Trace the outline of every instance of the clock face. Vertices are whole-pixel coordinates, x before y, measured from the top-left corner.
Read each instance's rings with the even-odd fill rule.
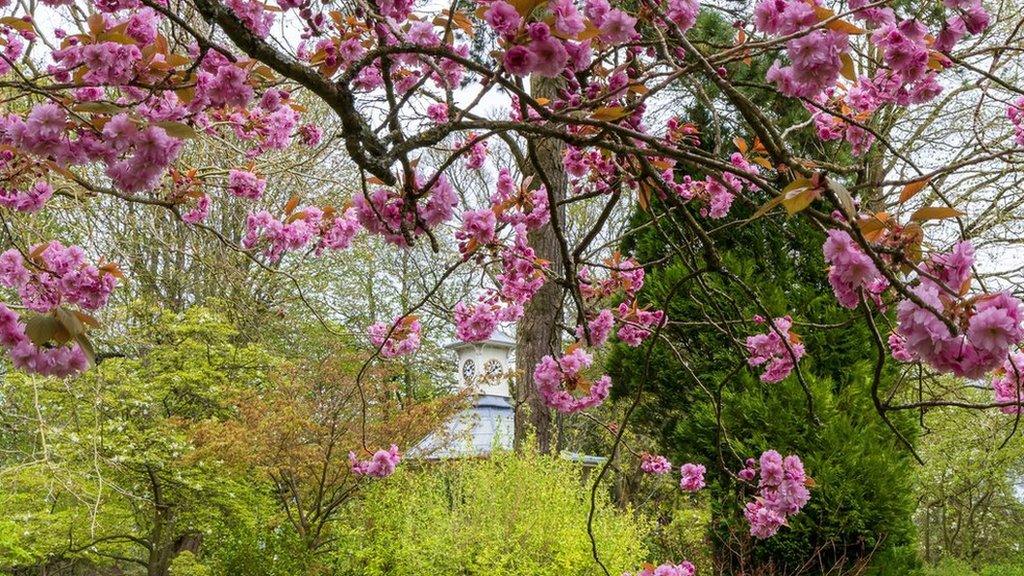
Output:
[[[489,376],[495,376],[500,374],[503,370],[503,366],[501,362],[495,359],[491,359],[486,362],[484,366],[486,375]]]
[[[470,359],[465,361],[462,367],[462,373],[465,380],[469,380],[473,378],[475,374],[475,365],[474,361]]]

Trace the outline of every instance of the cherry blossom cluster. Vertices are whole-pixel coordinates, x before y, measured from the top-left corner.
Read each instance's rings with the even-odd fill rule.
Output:
[[[706,470],[704,465],[690,463],[686,463],[681,466],[680,471],[681,478],[680,483],[680,488],[686,492],[697,492],[705,486],[705,481],[704,477]]]
[[[83,310],[94,311],[104,306],[116,284],[119,271],[112,265],[95,266],[86,262],[84,251],[76,246],[65,247],[56,240],[32,247],[27,259],[15,248],[0,254],[0,285],[16,290],[23,306],[35,314],[27,321],[5,305],[0,304],[0,343],[8,352],[15,366],[36,373],[62,377],[87,369],[88,360],[80,340],[89,325],[95,325],[95,320],[81,312],[67,308],[70,304]],[[30,338],[27,327],[29,321],[39,321],[50,327]]]
[[[397,445],[392,444],[389,450],[380,449],[375,452],[369,460],[359,460],[355,452],[349,452],[349,460],[351,469],[354,474],[358,476],[368,476],[378,478],[384,478],[393,474],[400,460],[400,455]]]
[[[0,187],[0,205],[17,211],[29,213],[38,211],[53,194],[53,189],[49,183],[44,180],[37,180],[25,190],[19,190],[15,188]]]
[[[1007,115],[1010,120],[1013,127],[1016,144],[1021,147],[1024,147],[1024,96],[1016,99],[1007,109]]]
[[[498,292],[488,290],[470,305],[459,301],[454,308],[454,316],[457,338],[464,342],[479,342],[489,339],[501,322],[514,322],[522,313],[522,306],[508,305]]]
[[[766,366],[759,379],[765,382],[779,382],[789,375],[799,360],[805,355],[805,348],[797,334],[791,330],[793,320],[788,316],[773,319],[767,332],[750,336],[746,340],[746,346],[749,353],[748,362],[750,366]],[[765,323],[765,319],[756,315],[754,319],[756,323]]]
[[[905,340],[905,348],[914,359],[924,361],[937,370],[969,378],[977,378],[998,367],[1004,362],[1011,347],[1024,339],[1024,307],[1018,299],[1005,292],[985,293],[969,297],[971,271],[974,260],[974,250],[969,242],[959,242],[950,252],[936,254],[923,264],[918,285],[910,290],[921,303],[908,298],[898,304],[899,333]],[[953,331],[947,322],[951,322],[958,329]]]
[[[40,346],[32,342],[26,332],[26,327],[20,320],[19,315],[4,304],[0,304],[0,346],[6,349],[15,367],[30,372],[48,376],[65,377],[85,370],[88,366],[88,360],[85,353],[77,342],[67,345],[52,347]]]
[[[643,566],[635,575],[636,576],[696,576],[696,568],[690,561],[685,561],[680,564],[664,563],[657,566],[649,564]],[[632,573],[626,572],[621,576],[635,576]]]
[[[256,200],[260,198],[265,190],[266,186],[266,181],[260,178],[254,173],[247,171],[233,169],[229,171],[228,192],[234,196],[251,200]]]
[[[548,193],[544,186],[531,188],[532,178],[527,178],[518,186],[506,167],[499,170],[495,192],[490,199],[498,220],[514,226],[522,224],[527,231],[537,230],[550,220],[549,202]]]
[[[393,358],[399,356],[411,354],[419,348],[421,341],[421,324],[415,316],[407,315],[395,319],[391,324],[380,322],[371,325],[368,329],[368,335],[372,344],[380,350],[380,355],[385,358]]]
[[[822,247],[826,261],[830,264],[828,279],[837,299],[842,306],[851,309],[857,308],[862,294],[878,302],[880,295],[888,288],[889,283],[879,271],[872,260],[853,240],[848,233],[842,230],[834,229],[828,231],[828,237]]]
[[[96,310],[105,305],[117,282],[113,269],[105,266],[97,267],[86,262],[84,250],[76,246],[65,247],[58,240],[32,247],[28,262],[17,249],[10,249],[0,255],[0,285],[17,290],[23,306],[35,312],[48,313],[62,305],[71,304],[90,311]]]
[[[522,316],[524,307],[545,284],[549,263],[537,257],[533,248],[529,246],[527,233],[529,229],[525,221],[519,220],[514,224],[512,242],[499,250],[503,270],[497,275],[498,289],[485,291],[472,303],[458,302],[454,311],[457,338],[465,342],[475,342],[489,339],[500,322],[514,322]],[[488,229],[487,237],[494,238],[493,223],[494,212],[486,209],[471,213],[470,220],[476,220],[479,225],[467,226],[467,213],[463,215],[464,225],[455,235],[460,241],[460,249],[466,247],[465,253],[471,249],[475,250],[479,238],[471,237],[470,228],[477,230]]]
[[[638,346],[651,335],[652,331],[664,323],[666,314],[660,310],[648,310],[640,308],[634,297],[643,285],[644,268],[632,258],[623,259],[618,253],[605,261],[607,275],[592,278],[590,267],[581,267],[579,274],[579,289],[586,304],[593,308],[599,308],[602,302],[622,295],[627,299],[619,303],[617,307],[600,309],[596,313],[588,311],[586,315],[586,331],[582,325],[576,327],[576,339],[592,347],[600,347],[607,341],[617,320],[620,324],[617,336],[621,341],[632,347]]]
[[[622,258],[620,254],[615,254],[605,262],[606,276],[599,278],[592,278],[590,268],[581,267],[579,274],[580,290],[584,298],[591,302],[611,297],[621,292],[628,298],[633,298],[643,286],[645,273],[642,265],[632,258]]]
[[[376,5],[389,24],[374,25],[360,19],[334,20],[338,37],[322,37],[315,42],[303,42],[298,48],[296,55],[300,60],[309,63],[325,76],[334,77],[341,71],[353,75],[352,84],[358,91],[369,92],[384,87],[385,81],[381,59],[375,59],[355,71],[353,65],[366,55],[368,45],[391,46],[404,43],[422,48],[445,48],[459,58],[468,58],[469,44],[455,42],[449,30],[443,43],[441,33],[446,26],[436,24],[430,19],[412,18],[412,3],[404,0],[397,2],[386,0]],[[396,94],[405,94],[427,82],[442,90],[457,88],[463,78],[465,68],[455,59],[443,57],[425,58],[410,54],[400,54],[391,62],[389,79]],[[320,35],[327,18],[323,13],[313,14],[307,4],[300,13],[307,13],[307,21],[320,21],[304,36]]]
[[[1009,414],[1019,413],[1024,405],[1024,353],[1017,352],[1009,355],[1001,368],[1000,373],[992,380],[992,386],[995,393],[995,402],[1006,404],[1011,403],[1015,405],[1001,406],[1000,411]]]
[[[868,32],[841,20],[822,27],[821,23],[835,15],[816,1],[784,0],[762,0],[755,8],[755,29],[772,36],[796,36],[786,41],[787,66],[776,60],[766,76],[784,94],[808,99],[817,134],[823,140],[845,140],[850,143],[854,154],[860,156],[874,143],[874,136],[865,126],[873,112],[886,103],[904,106],[930,101],[943,90],[936,75],[953,63],[942,52],[949,52],[967,33],[978,34],[987,28],[990,19],[978,0],[946,0],[945,5],[953,13],[934,37],[922,22],[913,18],[900,20],[891,8],[874,6],[867,0],[857,0],[849,3],[853,16],[874,29]],[[849,34],[869,33],[870,42],[877,48],[882,64],[871,77],[856,74],[850,52]]]
[[[664,319],[664,312],[660,310],[645,310],[637,308],[636,301],[630,303],[622,302],[618,308],[618,319],[622,324],[617,333],[618,338],[623,342],[632,347],[637,347],[650,336],[653,329],[661,325]]]
[[[514,226],[514,242],[501,250],[502,271],[495,277],[500,287],[500,294],[515,310],[507,315],[518,318],[521,313],[521,307],[533,298],[546,282],[546,274],[550,263],[537,257],[533,248],[529,246],[526,226],[520,223]]]
[[[317,252],[325,248],[339,250],[348,248],[359,229],[357,209],[350,208],[338,215],[332,208],[322,210],[316,207],[310,206],[297,210],[288,208],[280,218],[265,210],[251,212],[246,218],[246,231],[241,242],[242,247],[248,249],[264,246],[263,252],[270,261],[277,261],[287,252],[306,248],[314,238],[319,238],[316,248]]]
[[[404,247],[409,245],[412,239],[422,235],[428,230],[452,218],[458,199],[454,189],[442,173],[435,177],[431,186],[420,195],[421,199],[410,210],[401,189],[380,187],[366,195],[358,194],[353,198],[353,203],[359,223],[370,233],[381,235],[386,242]],[[417,180],[416,185],[418,190],[427,184]]]
[[[612,381],[606,374],[592,382],[583,377],[582,372],[592,364],[592,356],[580,347],[571,346],[569,351],[557,360],[550,355],[544,356],[533,372],[533,376],[539,393],[546,405],[563,413],[575,412],[595,406],[603,402],[608,396]]]
[[[708,176],[701,180],[694,180],[689,176],[683,176],[682,181],[677,183],[673,179],[673,169],[666,170],[663,176],[677,195],[686,200],[698,199],[706,204],[701,210],[701,215],[716,219],[724,218],[728,213],[736,196],[742,192],[745,187],[750,190],[755,190],[759,188],[747,179],[730,172],[724,172],[720,176]],[[746,159],[742,153],[736,152],[730,156],[730,162],[738,172],[756,175],[760,173],[759,167]]]
[[[758,463],[750,458],[739,475],[745,481],[752,482],[759,474],[758,491],[755,500],[746,504],[744,514],[750,526],[751,535],[760,539],[770,538],[786,523],[788,518],[798,513],[810,499],[810,493],[807,487],[810,481],[805,473],[803,464],[797,455],[789,455],[784,458],[775,450],[763,452]]]
[[[24,40],[31,40],[35,38],[35,32],[28,30],[17,30],[4,26],[0,28],[0,36],[3,40],[2,44],[0,63],[0,75],[4,75],[11,71],[12,67],[11,63],[18,61],[24,53],[26,44]]]
[[[672,465],[670,461],[665,457],[661,455],[652,454],[645,452],[641,454],[641,461],[640,468],[645,473],[658,475],[665,474],[671,471]]]
[[[474,252],[478,247],[490,244],[495,238],[495,229],[498,222],[493,210],[488,208],[477,210],[469,210],[462,213],[462,226],[456,233],[456,238],[459,242],[459,249],[462,254],[467,256]]]
[[[624,43],[639,36],[636,30],[637,19],[621,10],[611,8],[606,0],[587,0],[583,15],[572,0],[550,0],[548,8],[553,17],[553,29],[546,21],[530,21],[531,14],[520,14],[516,7],[502,0],[493,0],[486,5],[483,15],[486,22],[500,37],[500,42],[505,48],[502,59],[505,70],[520,77],[532,74],[556,78],[568,69],[573,72],[585,70],[592,60],[592,39],[579,39],[589,25],[599,31],[595,42],[608,45]]]

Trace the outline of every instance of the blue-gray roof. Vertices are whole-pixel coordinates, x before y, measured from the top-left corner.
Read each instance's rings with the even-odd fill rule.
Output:
[[[505,397],[486,395],[478,395],[471,406],[465,409],[448,421],[444,428],[428,436],[409,452],[410,457],[432,460],[486,456],[496,449],[501,450],[511,450],[513,445],[514,429],[514,410]]]

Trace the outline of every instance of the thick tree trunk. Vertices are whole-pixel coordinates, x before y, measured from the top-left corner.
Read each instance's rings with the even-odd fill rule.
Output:
[[[529,433],[535,433],[538,450],[544,453],[550,452],[554,443],[551,413],[536,392],[532,370],[544,355],[557,353],[560,348],[557,324],[560,319],[561,289],[549,281],[524,308],[524,315],[517,327],[516,366],[517,370],[516,393],[515,444],[518,448]],[[521,167],[525,176],[534,176],[532,186],[541,186],[541,179],[537,174],[541,170],[552,186],[552,192],[557,202],[565,197],[567,182],[562,162],[564,144],[554,139],[539,138],[532,141],[536,151],[536,165],[527,158],[526,166]],[[562,259],[555,233],[550,223],[529,234],[528,241],[538,257],[550,261],[553,274],[562,271]],[[561,80],[536,77],[531,78],[531,93],[534,98],[555,99]]]

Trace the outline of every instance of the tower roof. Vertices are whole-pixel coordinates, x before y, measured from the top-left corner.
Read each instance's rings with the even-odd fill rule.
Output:
[[[478,342],[464,342],[458,341],[446,347],[452,350],[458,350],[471,347],[475,347],[487,345],[510,350],[516,348],[516,343],[515,339],[499,330],[494,332],[490,338],[486,340]]]

